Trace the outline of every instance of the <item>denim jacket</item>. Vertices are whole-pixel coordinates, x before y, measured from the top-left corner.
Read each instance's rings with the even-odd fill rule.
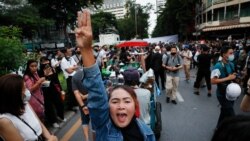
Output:
[[[87,68],[83,68],[83,74],[84,76],[82,81],[89,94],[88,97],[88,107],[90,112],[90,116],[92,124],[92,128],[96,131],[96,140],[99,141],[123,141],[123,137],[121,131],[116,127],[115,126],[111,120],[109,111],[108,98],[102,79],[99,68],[97,64]],[[155,141],[155,137],[154,134],[150,128],[144,123],[140,120],[136,119],[141,132],[142,133],[144,137],[144,141]]]

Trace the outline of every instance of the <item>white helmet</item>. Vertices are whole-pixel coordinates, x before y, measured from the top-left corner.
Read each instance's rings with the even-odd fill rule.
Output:
[[[235,83],[231,83],[227,86],[226,91],[226,98],[231,101],[233,101],[237,99],[237,97],[239,97],[241,93],[241,86],[240,88],[239,84]]]

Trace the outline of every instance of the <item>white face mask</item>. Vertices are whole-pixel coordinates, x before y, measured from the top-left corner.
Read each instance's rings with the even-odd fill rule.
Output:
[[[31,95],[31,94],[29,90],[27,89],[26,88],[24,98],[23,99],[24,103],[28,103],[29,99],[30,101]]]
[[[228,61],[233,61],[234,59],[234,55],[233,54],[228,57]]]

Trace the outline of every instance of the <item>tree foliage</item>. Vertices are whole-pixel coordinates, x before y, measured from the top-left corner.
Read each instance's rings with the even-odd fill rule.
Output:
[[[21,1],[20,0],[18,5],[17,2],[18,1],[13,1],[13,3],[7,3],[4,8],[3,6],[1,9],[2,12],[0,14],[0,24],[8,26],[11,25],[19,27],[22,30],[23,36],[30,38],[32,38],[33,33],[39,30],[39,28],[44,26],[51,25],[54,23],[53,20],[41,18],[39,13],[38,9],[29,4],[21,3]]]
[[[9,71],[14,71],[18,69],[18,67],[22,65],[24,60],[23,50],[24,50],[23,44],[21,43],[20,39],[21,35],[21,31],[19,28],[15,27],[0,26],[0,51],[1,49],[0,56],[0,76],[4,74],[11,72]]]
[[[113,29],[117,28],[117,22],[116,18],[113,14],[106,12],[101,11],[101,12],[95,14],[91,16],[92,20],[91,18],[93,30],[93,35],[95,40],[98,40],[100,32],[101,33],[106,33],[104,32],[108,29]]]
[[[79,11],[83,8],[91,5],[95,5],[94,6],[102,4],[102,1],[104,0],[28,0],[30,3],[39,9],[39,12],[41,16],[47,19],[52,19],[56,21],[56,24],[57,28],[64,27],[66,30],[66,25],[70,24],[73,26],[75,24],[77,11]]]
[[[153,37],[168,35],[179,34],[181,38],[185,37],[187,39],[190,34],[194,31],[194,26],[195,8],[195,4],[199,1],[197,0],[168,0],[164,8],[157,18],[157,24],[152,34]]]
[[[122,40],[128,40],[136,37],[139,38],[144,38],[148,37],[148,33],[149,21],[148,23],[149,15],[149,9],[153,8],[151,7],[153,6],[149,4],[145,6],[142,6],[135,3],[135,1],[127,1],[126,6],[128,12],[124,19],[120,19],[117,21],[118,29],[120,36]],[[137,35],[136,34],[136,26],[137,28]]]

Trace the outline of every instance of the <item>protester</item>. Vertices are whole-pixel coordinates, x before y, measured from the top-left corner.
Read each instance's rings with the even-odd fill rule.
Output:
[[[79,69],[73,77],[72,80],[72,89],[74,93],[74,94],[79,106],[79,111],[80,109],[82,123],[83,133],[86,141],[89,141],[89,124],[90,120],[89,113],[87,106],[87,101],[88,93],[87,91],[82,84],[83,75],[82,70],[83,69]]]
[[[80,66],[82,65],[81,55],[80,52],[80,49],[77,47],[73,56],[72,57],[79,67]]]
[[[43,124],[38,118],[29,104],[28,100],[32,97],[28,89],[27,89],[21,76],[14,74],[8,74],[0,77],[0,87],[1,91],[0,96],[0,137],[7,141],[25,141],[38,140],[42,138],[49,141],[57,141],[57,137],[51,135],[47,129]]]
[[[62,95],[66,94],[65,93],[62,89],[62,88],[59,81],[58,76],[54,69],[50,66],[50,61],[48,58],[44,57],[43,56],[40,60],[40,68],[39,73],[41,77],[45,77],[46,79],[49,83],[49,85],[45,87],[42,87],[44,98],[45,114],[47,122],[52,125],[56,128],[59,128],[59,124],[57,123],[58,119],[57,116],[58,116],[60,121],[66,121],[66,119],[64,119],[64,106],[62,98],[61,94]]]
[[[189,45],[184,45],[184,50],[179,54],[182,56],[183,60],[183,66],[186,78],[186,81],[189,82],[190,78],[190,67],[192,59],[193,54],[192,53],[189,49]]]
[[[165,87],[165,84],[164,86],[165,82],[164,75],[164,70],[162,66],[162,54],[160,52],[160,47],[158,46],[155,47],[155,52],[152,57],[152,69],[154,70],[155,80],[157,84],[157,85],[160,89],[160,82],[159,82],[161,79],[161,87],[164,91]]]
[[[167,56],[162,62],[163,62],[162,65],[164,69],[166,69],[167,72],[166,77],[166,95],[167,93],[166,102],[169,103],[171,99],[171,101],[173,104],[177,104],[176,99],[178,97],[176,97],[179,84],[180,76],[179,71],[182,67],[182,58],[178,55],[177,54],[177,48],[174,46],[172,46],[171,49],[171,55]]]
[[[202,46],[201,44],[201,48],[202,52],[197,58],[197,64],[198,68],[196,80],[194,84],[194,88],[195,88],[194,94],[199,95],[199,91],[200,85],[202,81],[203,78],[205,78],[207,86],[208,92],[207,96],[210,97],[211,97],[211,79],[210,81],[211,73],[210,69],[211,63],[212,55],[208,54],[209,52],[209,47],[207,47],[207,46],[203,44]]]
[[[51,61],[51,66],[55,69],[57,73],[61,72],[61,68],[60,67],[61,61],[63,57],[63,53],[59,50],[57,50],[56,53],[53,53]]]
[[[221,54],[222,60],[217,63],[216,64],[213,69],[211,75],[211,83],[213,84],[217,84],[217,88],[216,95],[217,93],[217,98],[221,106],[220,115],[218,121],[217,126],[226,118],[234,116],[235,114],[233,106],[234,105],[234,101],[230,101],[226,99],[226,88],[229,83],[236,78],[236,74],[234,72],[234,65],[231,61],[235,60],[234,59],[233,49],[229,47],[225,46],[221,49]]]
[[[38,74],[38,65],[37,61],[33,60],[28,60],[27,62],[26,69],[24,73],[24,81],[28,90],[31,92],[31,97],[29,101],[29,103],[34,110],[35,112],[38,116],[41,121],[44,122],[44,97],[41,89],[42,85],[45,80],[45,77],[41,77],[41,79]]]
[[[249,131],[250,129],[250,117],[248,116],[237,116],[224,120],[226,121],[223,121],[216,131],[215,131],[211,141],[248,141],[250,137]]]
[[[67,94],[68,102],[67,100],[68,105],[68,109],[75,111],[77,110],[73,108],[75,107],[73,106],[77,106],[77,103],[72,90],[72,76],[74,76],[76,72],[76,71],[78,68],[77,64],[71,56],[72,56],[72,52],[71,48],[65,48],[67,49],[63,50],[64,56],[61,62],[61,68],[64,74],[65,80],[66,78],[67,86]]]
[[[132,88],[124,86],[121,86],[113,89],[108,98],[100,73],[98,66],[95,62],[95,60],[91,46],[92,40],[92,31],[90,13],[86,9],[83,13],[78,11],[78,28],[74,31],[76,31],[76,40],[78,45],[81,49],[81,53],[83,58],[83,64],[85,68],[83,68],[84,77],[82,81],[88,92],[88,108],[90,112],[90,116],[92,121],[92,124],[96,130],[96,140],[100,141],[115,140],[134,140],[138,141],[142,140],[149,141],[154,141],[155,139],[154,135],[151,129],[144,123],[140,120],[135,117],[135,110],[138,105],[136,95]]]
[[[133,88],[136,94],[139,104],[139,112],[138,110],[139,118],[143,121],[148,125],[150,125],[150,102],[151,92],[149,90],[142,88],[139,87],[139,83],[140,75],[138,71],[138,70],[131,68],[132,69],[125,70],[123,74],[124,75],[125,85],[129,86]]]
[[[250,80],[249,78],[247,85],[247,89],[245,93],[245,96],[244,96],[240,106],[240,109],[244,112],[250,112]]]

